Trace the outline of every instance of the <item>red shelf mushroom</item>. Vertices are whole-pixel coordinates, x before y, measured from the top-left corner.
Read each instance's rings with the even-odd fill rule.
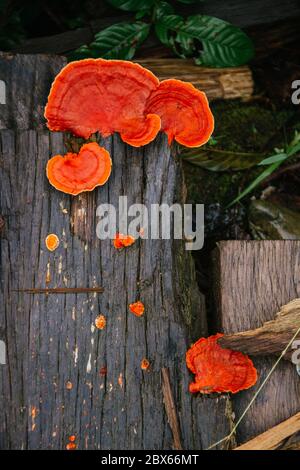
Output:
[[[87,139],[98,130],[104,138],[118,131],[124,142],[137,147],[145,145],[154,140],[160,130],[164,131],[168,136],[169,145],[174,139],[179,143],[188,147],[197,147],[207,142],[214,128],[214,120],[205,94],[188,83],[173,79],[160,82],[150,71],[135,63],[120,60],[86,59],[68,64],[57,76],[52,86],[45,111],[48,128],[53,131],[70,131],[75,135]]]
[[[250,358],[240,352],[221,348],[217,342],[218,339],[224,335],[217,334],[208,338],[201,338],[187,351],[186,358],[187,367],[195,374],[195,382],[191,383],[189,387],[190,392],[194,393],[199,392],[204,394],[208,394],[216,392],[220,393],[224,393],[228,392],[235,393],[253,386],[257,381],[257,372]]]
[[[195,88],[192,84],[173,79],[169,79],[161,82],[156,92],[152,93],[147,105],[147,109],[149,113],[157,114],[161,119],[161,129],[167,134],[169,145],[175,139],[179,143],[187,147],[197,147],[203,145],[209,140],[214,128],[214,119],[205,94]]]
[[[146,112],[146,103],[149,96],[159,86],[159,81],[151,72],[137,64],[128,61],[96,59],[86,59],[68,64],[57,76],[52,86],[45,112],[45,116],[48,122],[48,128],[53,131],[69,131],[76,135],[87,139],[92,134],[98,131],[105,137],[119,131],[123,141],[137,147],[147,144],[155,138],[160,129],[160,117]]]
[[[68,194],[77,195],[82,192],[94,190],[95,187],[103,185],[109,178],[111,171],[111,160],[109,152],[94,142],[82,146],[79,153],[67,153],[65,156],[57,155],[51,158],[47,165],[47,176],[51,185],[63,192]]]

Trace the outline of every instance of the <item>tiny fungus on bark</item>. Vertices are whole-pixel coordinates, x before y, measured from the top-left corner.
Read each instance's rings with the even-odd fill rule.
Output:
[[[58,247],[60,243],[58,236],[55,234],[50,234],[46,237],[45,242],[46,246],[49,251],[55,251]]]
[[[72,390],[73,386],[72,382],[71,381],[67,381],[66,386],[67,390]]]
[[[197,147],[207,142],[214,129],[214,120],[205,94],[197,89],[192,84],[173,79],[160,81],[153,73],[138,64],[129,61],[97,59],[87,59],[69,63],[57,76],[53,83],[45,110],[48,128],[53,131],[68,131],[87,140],[94,132],[99,132],[104,138],[118,131],[123,141],[137,148],[154,140],[160,130],[164,131],[168,136],[169,145],[174,139],[179,143],[188,147]]]
[[[150,368],[150,363],[148,359],[144,358],[141,362],[141,369],[146,371],[147,370]]]
[[[106,319],[104,315],[98,315],[95,320],[95,324],[96,328],[103,330],[106,326]]]
[[[140,317],[144,314],[145,309],[144,304],[140,301],[136,301],[138,302],[132,303],[129,306],[130,311],[137,316]]]
[[[250,358],[241,352],[221,348],[217,342],[217,340],[224,335],[219,333],[208,338],[201,338],[187,351],[186,358],[187,367],[195,374],[195,382],[191,383],[189,387],[190,392],[194,393],[199,392],[205,394],[216,393],[228,393],[226,392],[236,393],[242,390],[252,387],[257,381],[257,372]]]
[[[52,186],[61,191],[68,194],[77,195],[86,191],[93,191],[98,186],[104,185],[110,176],[112,164],[110,156],[108,151],[101,147],[96,142],[92,142],[83,145],[78,154],[74,153],[68,153],[64,156],[56,155],[49,160],[47,166],[47,176],[49,181]]]
[[[131,246],[135,241],[135,239],[133,236],[120,234],[121,233],[117,233],[114,238],[113,243],[115,248],[119,249]]]
[[[67,450],[76,450],[77,447],[75,443],[71,442],[69,442],[66,447]]]

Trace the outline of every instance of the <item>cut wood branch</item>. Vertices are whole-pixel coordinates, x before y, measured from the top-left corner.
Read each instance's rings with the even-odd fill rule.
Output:
[[[238,350],[253,356],[276,355],[280,355],[285,348],[292,337],[300,327],[300,299],[295,299],[282,307],[280,311],[276,314],[275,319],[264,323],[262,327],[256,329],[223,336],[218,342],[222,347],[234,350]],[[294,351],[292,349],[285,355],[285,359],[290,360]]]
[[[297,414],[253,439],[242,445],[233,450],[274,450],[280,448],[285,448],[285,441],[300,432],[300,413]],[[290,447],[299,448],[300,436],[298,434]]]
[[[155,59],[136,59],[141,65],[151,70],[161,80],[173,78],[179,79],[190,82],[196,87],[204,91],[210,100],[219,99],[232,99],[236,98],[249,99],[253,93],[254,85],[251,71],[248,66],[228,68],[208,68],[196,66],[192,60],[167,58],[159,58]]]
[[[167,368],[162,368],[162,388],[165,408],[168,419],[169,424],[172,431],[174,443],[173,445],[175,450],[182,450],[182,446],[181,442],[179,422],[178,419],[175,405],[170,382],[169,372]]]

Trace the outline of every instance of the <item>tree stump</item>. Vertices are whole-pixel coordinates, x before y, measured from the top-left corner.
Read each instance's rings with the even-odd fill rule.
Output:
[[[137,149],[128,146],[116,135],[101,142],[111,153],[113,164],[112,176],[106,185],[92,192],[73,197],[57,191],[49,185],[45,173],[47,159],[57,153],[65,153],[70,136],[47,132],[42,114],[52,78],[66,62],[61,57],[1,55],[0,71],[7,87],[7,108],[2,107],[0,139],[0,213],[6,223],[1,233],[0,333],[7,346],[7,365],[0,365],[0,446],[4,449],[65,449],[70,435],[74,435],[79,449],[171,449],[174,445],[174,437],[168,422],[163,395],[162,368],[168,369],[180,431],[181,446],[185,449],[205,448],[228,433],[230,422],[228,398],[208,399],[192,396],[188,391],[190,377],[185,364],[185,353],[192,341],[207,333],[204,300],[197,287],[192,257],[180,240],[139,240],[128,249],[117,251],[110,240],[100,241],[96,236],[96,209],[99,204],[107,202],[117,207],[119,195],[127,195],[129,203],[183,203],[184,186],[181,165],[168,146],[166,137],[161,135],[148,147]],[[104,293],[33,294],[17,291],[25,288],[90,287],[103,286]],[[128,304],[139,299],[144,302],[146,310],[143,317],[138,318],[128,311]],[[45,238],[50,233],[56,233],[60,239],[60,247],[52,253],[45,248]],[[95,329],[95,319],[101,312],[107,319],[105,330]],[[143,357],[150,361],[150,371],[140,370]],[[19,73],[23,73],[23,81],[18,81]]]
[[[281,306],[300,296],[299,272],[300,266],[300,241],[229,241],[220,243],[214,254],[214,261],[215,281],[214,290],[216,297],[216,319],[218,329],[226,334],[230,334],[260,327],[266,322],[274,319],[274,313],[280,310]],[[238,429],[237,436],[238,443],[242,443],[251,439],[287,419],[299,411],[300,407],[300,382],[295,365],[283,360],[278,366],[268,382],[246,415]],[[254,362],[259,372],[259,380],[256,386],[232,398],[236,420],[240,417],[261,383],[271,369],[277,358],[269,357],[255,357]],[[286,346],[293,335],[293,330],[286,344]]]

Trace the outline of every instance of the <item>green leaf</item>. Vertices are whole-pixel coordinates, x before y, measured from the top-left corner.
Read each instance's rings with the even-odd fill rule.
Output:
[[[280,166],[282,162],[280,161],[276,162],[271,165],[270,165],[253,181],[245,190],[240,193],[238,197],[233,200],[227,207],[230,207],[239,201],[248,194],[252,191],[263,181],[269,176]]]
[[[108,0],[111,5],[122,10],[129,11],[150,10],[154,3],[154,0]]]
[[[118,23],[107,28],[96,34],[93,42],[89,46],[83,46],[75,51],[72,55],[72,59],[78,58],[95,57],[93,58],[101,57],[107,59],[120,59],[129,60],[133,57],[138,46],[145,40],[149,33],[150,29],[150,25],[142,22],[138,22],[134,23]]]
[[[288,158],[288,155],[285,153],[279,153],[272,156],[266,158],[259,163],[257,164],[260,166],[265,165],[269,165],[273,163],[280,162],[282,162]]]
[[[172,15],[174,12],[173,6],[167,2],[163,1],[161,2],[159,2],[157,6],[155,8],[155,20],[157,21],[160,17],[170,15]]]
[[[246,152],[242,152],[218,149],[213,146],[213,143],[209,143],[201,148],[189,149],[182,147],[180,150],[180,156],[183,160],[192,164],[208,170],[217,172],[230,170],[235,171],[245,170],[254,166],[261,160],[262,156],[261,154]]]
[[[243,31],[227,22],[216,18],[204,15],[197,15],[191,16],[184,20],[180,15],[167,15],[158,19],[158,21],[155,26],[155,31],[162,43],[170,47],[181,57],[194,57],[197,64],[206,66],[223,67],[238,66],[246,63],[253,57],[254,51],[253,45],[250,39]]]

